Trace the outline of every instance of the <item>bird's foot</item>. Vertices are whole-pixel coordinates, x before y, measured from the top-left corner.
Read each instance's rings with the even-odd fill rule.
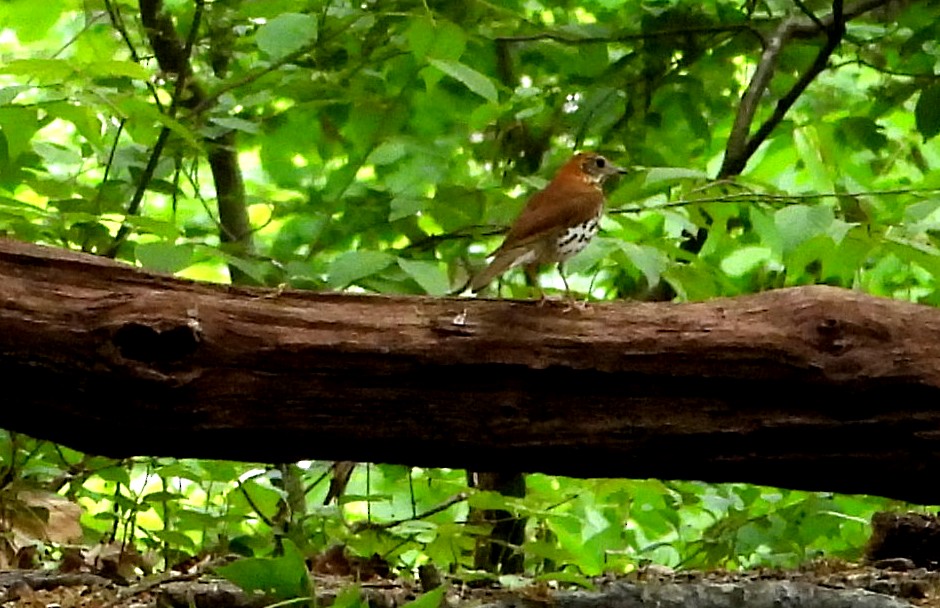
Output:
[[[562,312],[563,314],[575,310],[583,312],[591,309],[591,305],[587,299],[581,300],[569,292],[565,296],[564,301],[566,305]]]
[[[579,299],[576,295],[566,291],[563,296],[548,296],[541,292],[537,305],[541,307],[548,305],[559,305],[563,306],[562,313],[567,313],[573,310],[586,311],[591,309],[591,305],[587,299]]]

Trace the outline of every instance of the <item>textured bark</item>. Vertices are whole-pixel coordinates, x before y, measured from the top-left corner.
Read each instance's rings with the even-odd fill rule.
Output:
[[[693,304],[603,303],[583,311],[549,303],[290,292],[198,284],[143,272],[102,258],[0,240],[0,371],[5,391],[0,426],[105,455],[145,454],[288,462],[304,458],[387,462],[491,470],[517,469],[580,476],[649,477],[751,482],[797,488],[878,494],[933,504],[940,503],[940,488],[928,482],[940,462],[940,310],[823,286],[804,287]]]

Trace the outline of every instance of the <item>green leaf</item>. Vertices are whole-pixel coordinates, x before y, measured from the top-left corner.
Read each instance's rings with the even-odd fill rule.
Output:
[[[426,56],[436,36],[436,29],[434,24],[430,19],[424,18],[412,19],[409,27],[406,32],[406,39],[410,50],[416,57],[421,58]]]
[[[773,258],[773,253],[770,248],[757,246],[750,246],[737,249],[732,252],[721,261],[721,267],[724,272],[730,276],[741,276],[753,270],[759,266],[769,261]]]
[[[407,217],[413,216],[427,208],[428,204],[428,200],[424,198],[404,195],[405,196],[395,196],[390,203],[390,210],[388,220],[391,222]]]
[[[149,121],[166,127],[189,143],[196,150],[202,150],[202,143],[195,133],[186,125],[162,112],[152,104],[137,98],[126,98],[116,102],[117,107],[122,111],[122,116],[130,121]]]
[[[410,260],[402,258],[398,258],[398,264],[406,274],[416,281],[427,294],[437,296],[445,295],[451,291],[450,284],[442,263],[434,261]]]
[[[117,466],[112,466],[95,471],[95,475],[106,481],[110,481],[122,485],[126,487],[130,486],[130,476],[128,471],[124,468]]]
[[[378,165],[384,165],[394,163],[406,155],[407,151],[405,144],[400,140],[389,140],[382,143],[372,150],[368,157],[367,162]]]
[[[940,133],[940,85],[932,85],[932,86],[922,89],[919,98],[915,107],[915,117],[917,129],[921,134],[924,140],[928,140]]]
[[[160,490],[162,491],[157,491],[151,492],[142,497],[141,500],[148,503],[159,503],[179,500],[184,498],[183,494],[176,493]]]
[[[414,600],[403,605],[401,608],[438,608],[441,604],[447,587],[442,585],[422,595]]]
[[[318,24],[316,16],[298,13],[283,13],[260,27],[255,34],[255,40],[259,49],[275,59],[280,59],[295,52],[316,41],[318,34]]]
[[[32,43],[45,38],[49,33],[50,28],[55,25],[64,11],[74,10],[70,4],[67,8],[64,0],[50,0],[42,2],[35,2],[31,0],[6,0],[3,4],[3,9],[0,13],[0,30],[9,28],[16,32],[16,40],[22,44]]]
[[[19,59],[10,61],[0,68],[0,73],[29,76],[39,84],[47,84],[63,82],[73,76],[76,70],[69,60],[61,59]]]
[[[338,256],[330,266],[328,274],[330,286],[334,288],[342,288],[361,279],[372,275],[384,269],[396,261],[395,256],[383,252],[373,251],[351,251]]]
[[[148,533],[158,539],[175,547],[181,547],[193,551],[197,549],[196,544],[191,537],[184,533],[172,530],[153,530]]]
[[[688,179],[699,180],[704,180],[708,178],[707,174],[703,171],[681,167],[651,167],[646,170],[646,174],[644,182],[644,187]]]
[[[36,108],[10,106],[8,107],[0,107],[0,133],[5,139],[8,159],[14,161],[30,148],[29,143],[40,127],[40,125]]]
[[[490,79],[481,73],[463,64],[453,60],[429,59],[429,63],[441,71],[465,85],[468,89],[489,101],[494,103],[498,103],[498,93],[496,88]]]
[[[287,539],[283,539],[284,556],[274,558],[246,558],[217,568],[216,572],[250,594],[259,591],[276,600],[287,600],[310,595],[309,575],[302,555],[294,543]]]
[[[637,267],[643,274],[646,279],[648,286],[652,287],[659,283],[661,275],[668,265],[668,259],[663,252],[653,247],[644,245],[639,245],[628,242],[621,242],[620,247],[630,260],[633,265]]]
[[[236,117],[221,116],[211,118],[210,122],[227,128],[232,130],[236,130],[254,134],[261,132],[258,124],[251,121]]]
[[[432,21],[426,18],[413,19],[406,33],[406,38],[409,48],[416,58],[422,60],[426,57],[432,57],[443,60],[457,60],[463,52],[466,46],[466,33],[463,28],[453,23],[439,18]]]
[[[477,509],[508,509],[508,504],[507,498],[498,492],[488,491],[480,491],[472,494],[468,497],[468,505]]]
[[[781,209],[776,212],[774,217],[776,225],[783,243],[784,251],[789,252],[806,240],[818,235],[826,233],[834,221],[834,213],[830,207],[822,205],[811,206],[803,205],[793,205]]]
[[[133,61],[110,60],[106,61],[96,61],[81,65],[81,71],[86,75],[93,78],[104,78],[127,77],[137,80],[146,81],[150,79],[152,75],[151,71]]]
[[[192,263],[193,255],[193,246],[188,244],[177,245],[169,242],[154,242],[150,243],[138,243],[135,249],[135,254],[138,261],[145,269],[172,274],[186,268]]]
[[[870,118],[866,117],[857,117],[856,116],[843,118],[838,124],[850,145],[857,148],[865,147],[876,152],[884,148],[888,143],[888,139],[880,125]]]

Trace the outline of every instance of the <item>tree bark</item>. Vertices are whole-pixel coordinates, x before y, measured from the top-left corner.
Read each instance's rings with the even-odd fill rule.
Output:
[[[0,372],[5,389],[0,426],[107,456],[160,455],[267,461],[314,459],[373,461],[482,470],[514,469],[569,475],[751,482],[795,488],[876,494],[932,504],[940,503],[940,489],[927,481],[940,462],[940,310],[819,285],[691,304],[611,302],[568,311],[562,303],[399,297],[266,290],[194,283],[144,272],[109,260],[61,250],[0,240]]]

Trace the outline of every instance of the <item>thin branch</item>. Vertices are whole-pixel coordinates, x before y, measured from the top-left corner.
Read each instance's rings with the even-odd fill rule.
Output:
[[[725,155],[725,165],[731,159],[738,159],[744,157],[750,127],[762,96],[769,84],[776,67],[777,60],[784,46],[788,29],[787,24],[792,22],[786,22],[772,35],[768,39],[759,63],[743,96],[727,143]],[[723,165],[718,177],[726,177],[735,173],[730,169],[726,171]]]
[[[828,198],[905,195],[926,195],[940,193],[940,188],[926,188],[924,189],[897,189],[876,191],[854,192],[838,192],[795,194],[777,194],[755,193],[750,192],[692,199],[682,199],[654,205],[646,206],[625,207],[608,210],[609,214],[635,213],[705,203],[730,203],[753,202],[780,203],[798,203],[809,200],[816,200]]]
[[[812,21],[820,31],[825,30],[826,26],[819,19],[814,12],[809,9],[801,0],[793,0],[794,3],[804,15]]]
[[[131,39],[118,7],[112,4],[112,0],[104,0],[104,6],[114,27],[124,41],[128,49],[132,59],[136,63],[141,63],[141,60]]]
[[[908,72],[881,67],[859,57],[854,59],[842,62],[833,66],[834,70],[849,65],[853,65],[864,66],[877,72],[891,76],[924,80],[935,80],[940,79],[940,75],[932,72]]]
[[[142,63],[141,58],[137,52],[133,42],[131,39],[118,6],[112,4],[112,0],[104,0],[104,6],[114,29],[118,32],[125,44],[133,61],[138,64]],[[145,84],[153,99],[155,104],[160,111],[164,110],[159,94],[153,82],[148,80]]]
[[[122,118],[118,123],[117,129],[109,153],[108,159],[105,166],[103,176],[101,182],[102,186],[106,183],[110,175],[113,165],[114,160],[122,132],[126,123],[126,118]]]
[[[678,37],[696,34],[703,35],[710,34],[748,32],[762,39],[760,32],[750,23],[740,23],[710,26],[697,26],[660,30],[652,32],[646,32],[612,35],[614,36],[599,36],[577,37],[556,32],[545,32],[523,35],[499,36],[493,39],[496,43],[519,42],[528,42],[546,40],[572,45],[650,40]]]
[[[753,154],[782,120],[788,111],[813,80],[826,68],[829,58],[843,38],[846,21],[884,4],[890,0],[859,0],[845,9],[842,0],[834,0],[832,12],[820,19],[810,19],[803,17],[792,17],[782,22],[770,37],[753,76],[742,98],[726,148],[725,157],[717,177],[722,178],[740,174]],[[778,102],[772,114],[751,137],[750,130],[761,99],[769,86],[776,68],[777,61],[782,51],[792,38],[810,37],[818,34],[821,26],[827,35],[825,44],[821,47],[810,67]]]
[[[87,20],[83,28],[77,32],[56,51],[52,54],[51,58],[56,58],[73,44],[96,23],[104,16],[103,12],[93,16]]]
[[[441,503],[415,516],[381,523],[365,523],[357,525],[358,531],[365,529],[376,530],[386,530],[411,521],[418,521],[429,517],[446,510],[454,505],[464,501],[468,498],[468,493],[464,492],[460,492]]]
[[[169,127],[162,127],[144,169],[141,173],[135,191],[125,212],[125,217],[137,215],[147,188],[152,180],[164,148],[169,137],[170,131]],[[101,254],[105,257],[112,258],[116,257],[119,249],[131,232],[131,225],[125,221],[120,227],[110,247]]]
[[[156,141],[144,170],[141,174],[135,191],[124,216],[133,216],[137,215],[147,188],[152,180],[169,137],[170,131],[169,127],[164,126],[159,133]],[[188,83],[190,70],[179,70],[177,74],[177,78],[170,107],[167,111],[167,116],[174,117]],[[198,2],[192,24],[183,52],[183,56],[187,65],[195,40],[195,34],[200,24],[203,6],[202,2]],[[105,257],[113,258],[130,233],[131,225],[123,222],[114,240],[109,249],[104,253]]]
[[[197,0],[191,27],[184,45],[181,48],[176,40],[172,22],[168,18],[160,13],[161,0],[140,0],[142,22],[150,35],[151,43],[158,57],[158,61],[165,70],[176,74],[176,81],[170,107],[165,113],[170,117],[174,117],[179,106],[184,104],[184,93],[188,87],[195,98],[199,91],[191,81],[192,68],[189,62],[203,14],[204,4],[201,0]],[[137,216],[147,188],[152,180],[170,134],[170,127],[164,126],[159,133],[144,170],[141,174],[135,191],[124,216]],[[102,254],[106,257],[114,258],[132,230],[131,225],[125,222],[120,227],[111,246]]]
[[[253,500],[241,481],[237,480],[237,486],[239,490],[252,510],[256,512],[260,520],[270,528],[275,528],[275,522],[264,514]]]
[[[727,177],[738,174],[744,169],[747,161],[783,119],[789,110],[810,84],[826,67],[830,57],[840,43],[845,30],[845,23],[841,19],[841,9],[837,11],[840,16],[838,21],[834,21],[832,25],[827,28],[827,37],[826,42],[819,50],[812,64],[777,103],[771,116],[761,124],[756,133],[745,141],[742,153],[737,156],[726,155],[725,160],[729,162],[724,163],[718,177]],[[841,6],[841,0],[835,0],[835,5]],[[750,113],[753,117],[753,108]]]

